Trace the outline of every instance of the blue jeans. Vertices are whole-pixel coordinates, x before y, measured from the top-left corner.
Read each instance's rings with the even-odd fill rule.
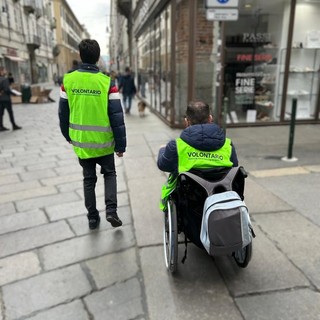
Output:
[[[123,105],[125,109],[125,112],[128,113],[129,113],[131,108],[132,100],[133,95],[131,94],[123,94]]]
[[[96,169],[96,164],[99,164],[101,168],[101,173],[104,177],[104,183],[105,199],[106,213],[113,213],[117,211],[117,186],[115,166],[114,154],[101,157],[86,159],[79,159],[79,162],[83,169],[83,182],[85,203],[88,213],[88,218],[100,215],[96,207],[96,201],[95,188],[97,180]]]

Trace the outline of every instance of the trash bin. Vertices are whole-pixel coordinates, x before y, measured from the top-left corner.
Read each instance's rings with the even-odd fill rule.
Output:
[[[31,95],[32,97],[31,89],[30,85],[26,84],[23,84],[21,87],[21,91],[22,97],[21,95],[22,103],[29,103],[30,101]]]

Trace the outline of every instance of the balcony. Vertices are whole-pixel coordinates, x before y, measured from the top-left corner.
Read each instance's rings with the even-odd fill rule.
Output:
[[[35,14],[37,20],[38,19],[43,15],[43,10],[42,9],[37,7],[35,10]]]
[[[57,25],[56,18],[55,17],[53,18],[52,19],[50,23],[50,26],[51,30],[56,29]]]
[[[130,18],[132,9],[132,0],[118,0],[117,3],[118,10],[120,14],[124,16],[128,19]]]
[[[41,40],[39,36],[33,35],[29,35],[27,39],[27,41],[26,43],[29,50],[29,51],[33,51],[39,48],[41,43]]]
[[[24,0],[23,5],[25,12],[28,14],[34,13],[36,8],[35,0]]]

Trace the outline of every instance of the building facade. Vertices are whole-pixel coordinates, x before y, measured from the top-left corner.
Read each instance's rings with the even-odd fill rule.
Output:
[[[65,0],[0,0],[0,66],[4,66],[7,70],[13,74],[16,84],[33,84],[47,82],[51,82],[57,75],[61,76],[71,68],[73,59],[79,60],[78,50],[77,46],[82,37],[89,37],[88,33],[75,17]]]
[[[319,93],[320,81],[320,28],[317,22],[320,12],[320,1],[280,0],[239,0],[237,9],[239,17],[234,21],[215,21],[205,4],[222,1],[184,0],[144,0],[132,1],[116,0],[114,7],[114,18],[118,14],[122,15],[132,27],[126,33],[130,57],[122,56],[127,53],[114,47],[113,57],[122,57],[117,69],[122,72],[128,60],[132,62],[132,67],[136,72],[141,96],[159,116],[171,126],[182,127],[187,102],[196,99],[201,99],[209,102],[217,122],[231,126],[267,125],[284,124],[291,120],[294,102],[297,101],[296,118],[299,123],[319,123],[320,103]],[[132,12],[131,21],[127,18],[128,14],[122,9],[126,5]],[[124,40],[118,38],[119,44]]]

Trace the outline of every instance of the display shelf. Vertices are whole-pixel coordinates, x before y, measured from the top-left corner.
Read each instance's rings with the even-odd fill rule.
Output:
[[[316,48],[291,48],[291,53],[290,68],[288,74],[287,96],[285,116],[287,118],[290,114],[292,100],[295,96],[298,100],[297,119],[303,119],[312,118],[312,114],[314,113],[316,102],[316,98],[319,93],[319,78],[320,58],[320,49]],[[280,63],[279,78],[280,88],[282,88],[284,80],[285,73],[283,69],[287,49],[282,49],[280,55]],[[280,89],[277,95],[277,102],[281,101],[282,93]]]

